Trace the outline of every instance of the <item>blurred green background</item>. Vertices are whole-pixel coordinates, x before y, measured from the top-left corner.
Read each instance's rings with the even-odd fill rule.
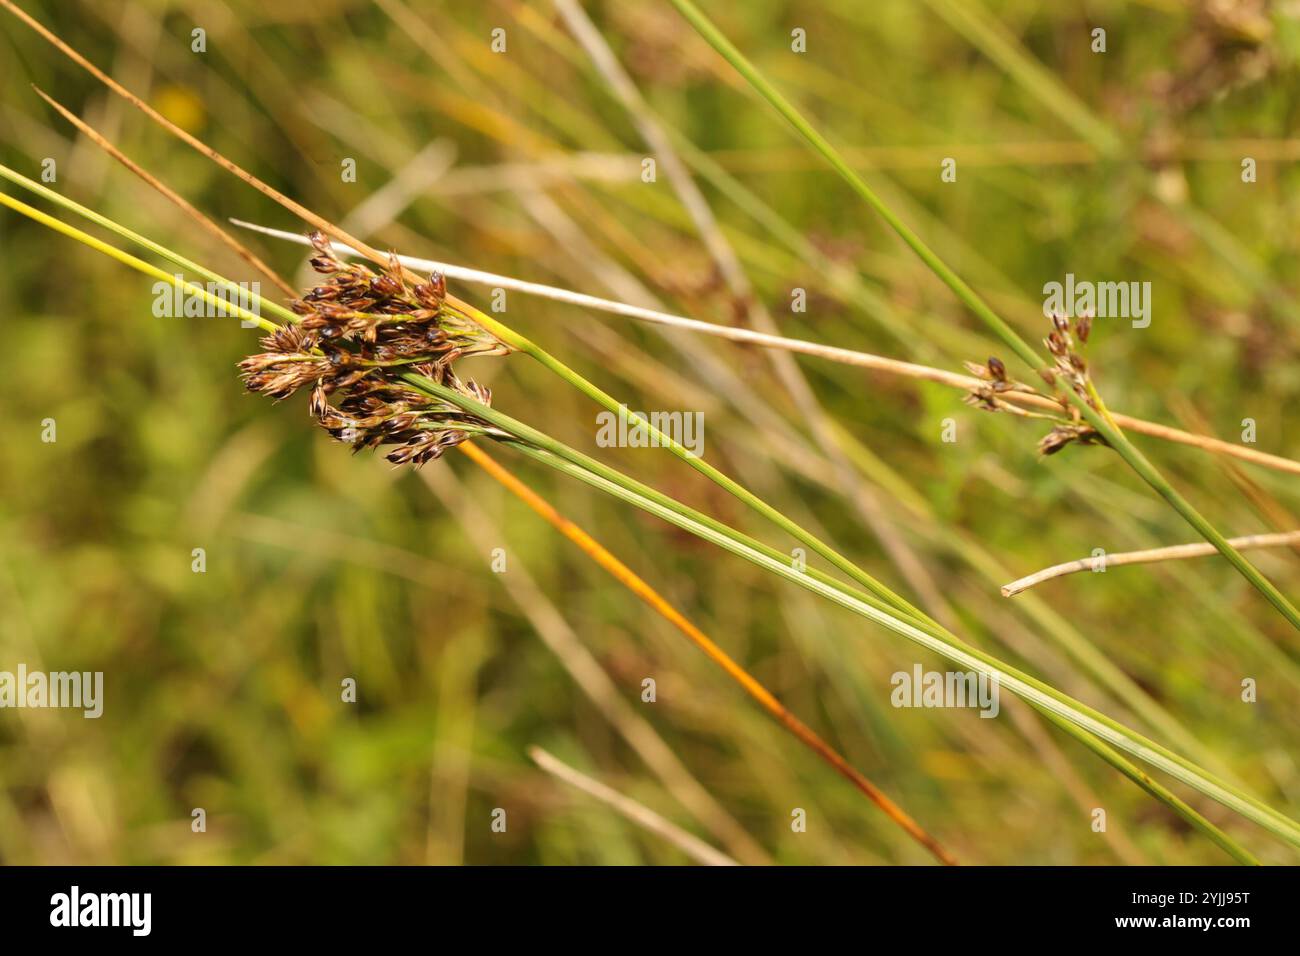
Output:
[[[526,754],[535,743],[747,863],[928,863],[931,857],[761,712],[690,644],[458,453],[415,473],[336,446],[308,419],[304,395],[276,406],[243,392],[234,365],[256,345],[234,320],[154,318],[150,281],[5,209],[0,215],[0,669],[103,670],[103,718],[56,710],[0,710],[0,863],[682,863],[680,851],[538,769]],[[1031,340],[1043,335],[1042,284],[1065,276],[1153,283],[1151,328],[1100,320],[1088,353],[1111,408],[1236,441],[1252,417],[1261,450],[1297,457],[1297,250],[1300,21],[1292,3],[847,1],[708,3],[703,8],[804,109],[907,220]],[[821,411],[799,404],[766,353],[511,294],[504,319],[636,409],[704,411],[706,456],[974,642],[1179,750],[1185,749],[1123,699],[1122,683],[1284,812],[1300,813],[1297,635],[1219,558],[1066,577],[1009,601],[997,585],[1060,560],[1193,540],[1195,534],[1105,448],[1074,448],[1040,461],[1041,424],[972,410],[953,390],[798,358]],[[25,3],[24,7],[164,114],[289,195],[384,247],[728,323],[741,311],[665,173],[641,181],[645,142],[551,3],[327,0]],[[1003,694],[1001,714],[892,708],[890,674],[941,661],[744,563],[503,449],[492,453],[644,576],[966,863],[1224,863],[1223,853],[1089,753]],[[783,333],[958,370],[999,350],[947,292],[664,2],[588,3],[589,14],[687,160],[756,291]],[[0,14],[0,155],[32,178],[54,159],[56,189],[238,280],[259,277],[59,118],[29,87],[38,84],[209,214],[301,230],[287,213],[156,128],[7,13]],[[597,408],[523,356],[466,362],[500,408],[784,549],[791,544],[661,450],[594,449]],[[1144,438],[1139,445],[1225,534],[1297,528],[1295,478]],[[1294,853],[1232,813],[1173,787],[1267,862],[1295,863]],[[309,281],[300,247],[244,237],[297,286]],[[1294,600],[1300,579],[1290,551],[1251,557]],[[488,290],[452,282],[453,292],[485,308]],[[791,312],[791,289],[808,290],[808,312]],[[1242,183],[1242,158],[1257,160],[1258,182]],[[346,677],[358,681],[358,703],[339,700]],[[1258,703],[1240,700],[1246,677],[1259,681]],[[194,807],[206,809],[207,833],[190,831]],[[807,810],[807,833],[791,832],[794,807]],[[40,441],[43,419],[57,420],[57,442]],[[496,807],[509,813],[506,833],[489,828]],[[940,182],[946,157],[957,160],[957,182]],[[657,702],[640,700],[645,677],[657,680]]]

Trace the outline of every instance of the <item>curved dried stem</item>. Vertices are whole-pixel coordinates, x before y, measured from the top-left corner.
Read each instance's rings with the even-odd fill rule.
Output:
[[[1003,586],[1000,591],[1004,597],[1011,597],[1051,579],[1084,571],[1106,571],[1113,567],[1210,556],[1219,553],[1214,546],[1204,541],[1187,544],[1097,556],[1062,563],[1041,570]],[[1243,536],[1228,539],[1230,544],[1239,550],[1247,550],[1300,545],[1300,531]]]

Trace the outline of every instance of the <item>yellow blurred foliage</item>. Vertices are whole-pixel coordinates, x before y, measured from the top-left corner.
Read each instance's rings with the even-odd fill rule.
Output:
[[[166,85],[159,89],[153,100],[152,106],[169,120],[188,132],[197,134],[206,127],[207,117],[205,106],[197,93],[187,86]]]

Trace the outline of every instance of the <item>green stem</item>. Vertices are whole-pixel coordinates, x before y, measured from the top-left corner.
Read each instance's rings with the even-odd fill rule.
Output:
[[[1293,845],[1300,846],[1300,825],[1251,795],[1209,773],[1197,765],[1054,688],[957,639],[922,616],[909,616],[873,597],[853,590],[815,569],[796,570],[789,557],[754,540],[557,441],[542,432],[425,377],[413,373],[402,376],[412,386],[458,406],[558,460],[571,464],[613,495],[614,487],[643,498],[653,506],[653,513],[767,569],[845,607],[953,661],[994,677],[999,683],[1031,703],[1041,705],[1066,720],[1169,773],[1185,783],[1251,819]]]
[[[257,314],[232,303],[199,286],[169,274],[154,265],[116,248],[0,191],[0,203],[56,231],[69,236],[106,255],[147,275],[172,284],[201,297],[210,304],[231,315],[253,323],[265,331],[276,332],[280,327]],[[234,284],[226,282],[231,289],[239,289]]]
[[[86,219],[114,232],[173,263],[182,269],[199,275],[208,281],[219,284],[231,292],[248,295],[257,300],[259,310],[269,313],[289,322],[296,322],[302,319],[283,306],[227,279],[201,265],[89,208],[1,164],[0,176],[77,214]],[[31,217],[63,233],[79,239],[84,233],[66,227],[58,220],[51,217]],[[87,242],[100,251],[115,250],[115,247]],[[120,258],[112,252],[105,252],[114,258]],[[164,277],[175,281],[173,275]]]
[[[800,542],[806,545],[848,576],[882,599],[911,615],[925,617],[924,613],[887,587],[839,552],[700,457],[691,452],[642,416],[634,412],[531,340],[472,307],[462,304],[473,320],[510,346],[528,355],[600,405],[646,431],[659,444]]]
[[[765,556],[785,565],[781,556],[737,533],[728,535],[715,532],[711,524],[694,520],[682,509],[668,507],[635,491],[631,483],[604,479],[595,473],[542,449],[520,442],[506,442],[517,450],[563,473],[571,476],[730,551],[762,567],[772,568],[761,560]],[[1155,798],[1165,803],[1238,862],[1247,865],[1258,865],[1259,861],[1247,850],[1190,806],[1092,733],[1037,702],[1028,701],[1029,705],[1064,732],[1078,740]],[[829,588],[836,588],[838,582],[811,572],[804,572]],[[859,599],[866,599],[865,593],[843,590]]]

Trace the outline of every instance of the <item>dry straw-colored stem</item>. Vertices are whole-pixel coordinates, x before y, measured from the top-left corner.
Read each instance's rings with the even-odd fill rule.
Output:
[[[651,809],[571,767],[538,746],[529,747],[529,756],[540,768],[566,783],[606,804],[635,824],[665,839],[698,863],[709,866],[738,866],[737,862],[666,819]]]
[[[1207,542],[1192,543],[1137,551],[1109,554],[1066,562],[1046,568],[1003,586],[1000,591],[1004,597],[1011,597],[1051,579],[1084,571],[1103,571],[1120,566],[1210,556],[1218,553],[1217,549]],[[1261,534],[1230,538],[1229,543],[1239,550],[1247,550],[1300,545],[1300,531]]]
[[[291,299],[297,296],[298,292],[261,259],[194,207],[185,199],[126,155],[105,137],[38,87],[32,86],[36,93],[84,135],[138,177],[183,211],[202,228],[267,278]]]
[[[388,259],[384,254],[265,183],[230,160],[215,149],[169,120],[143,100],[96,66],[68,44],[10,0],[0,0],[0,5],[11,12],[65,55],[158,125],[212,161],[307,222],[334,238],[351,246],[361,254],[381,265]],[[454,307],[460,302],[449,296],[448,300]],[[409,277],[418,282],[424,280],[413,274]]]

